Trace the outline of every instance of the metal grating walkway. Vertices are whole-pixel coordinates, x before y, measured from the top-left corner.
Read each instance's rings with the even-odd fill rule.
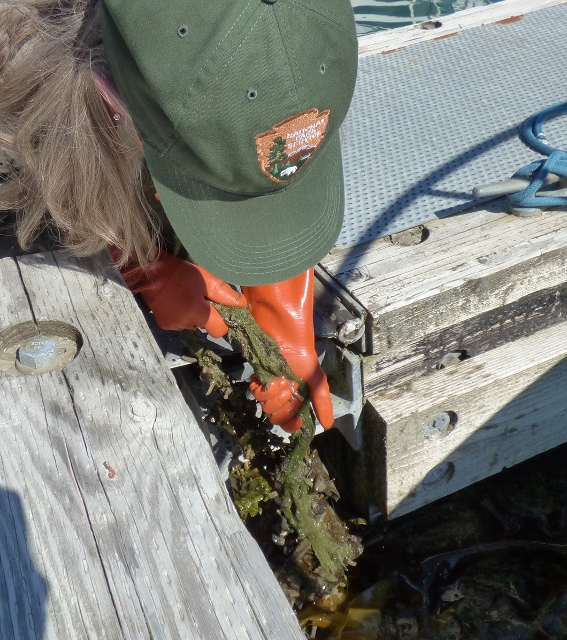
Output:
[[[365,57],[360,60],[357,85],[350,111],[341,131],[346,194],[345,220],[337,245],[346,248],[466,209],[482,201],[472,196],[471,191],[475,185],[507,178],[517,169],[541,156],[525,146],[518,137],[519,127],[529,115],[551,104],[567,101],[565,34],[567,8],[565,4],[529,13],[516,23],[486,25],[464,31],[453,37],[413,45],[392,53]],[[567,149],[567,118],[558,118],[546,124],[545,131],[552,146]]]

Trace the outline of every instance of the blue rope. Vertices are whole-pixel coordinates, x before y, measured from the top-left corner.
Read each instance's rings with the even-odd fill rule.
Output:
[[[548,119],[562,115],[567,115],[567,103],[560,103],[546,108],[529,117],[524,123],[522,129],[522,136],[527,145],[536,151],[548,157],[534,162],[521,168],[511,177],[523,177],[532,174],[532,181],[529,187],[519,192],[507,196],[513,207],[542,207],[567,205],[567,197],[535,196],[550,172],[563,177],[567,177],[567,152],[553,148],[549,144],[543,131],[543,125]]]

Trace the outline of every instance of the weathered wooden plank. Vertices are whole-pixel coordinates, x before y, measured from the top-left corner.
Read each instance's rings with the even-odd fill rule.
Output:
[[[537,331],[567,319],[567,281],[555,287],[535,292],[509,304],[492,310],[428,335],[421,339],[386,355],[369,356],[363,360],[364,368],[364,385],[365,393],[370,396],[379,391],[429,373],[446,365],[446,358],[451,354],[459,354],[460,360],[478,355],[513,340],[533,334]]]
[[[424,339],[428,335],[487,312],[512,303],[539,290],[557,286],[567,280],[567,212],[554,211],[535,218],[519,218],[502,213],[481,209],[467,214],[433,221],[427,225],[430,237],[419,245],[406,247],[392,244],[384,238],[346,250],[334,249],[322,264],[368,311],[372,319],[372,352],[387,358],[394,357],[396,351]]]
[[[380,461],[386,457],[386,466],[382,480],[386,493],[387,513],[395,517],[448,494],[567,441],[567,398],[563,390],[567,387],[567,323],[561,322],[534,334],[508,343],[453,366],[375,393],[367,399],[385,425],[385,450],[376,451]],[[453,416],[452,426],[437,434],[431,432],[432,417],[444,412]],[[375,455],[365,447],[363,456]]]
[[[562,4],[564,0],[505,0],[496,4],[462,10],[452,15],[445,16],[439,20],[440,27],[432,29],[424,29],[414,25],[375,33],[359,37],[359,58],[380,53],[388,53],[409,45],[450,36],[471,28],[517,18],[527,13],[548,7]]]
[[[50,373],[37,377],[13,377],[3,374],[1,380],[3,400],[0,406],[3,448],[0,452],[2,511],[4,542],[1,557],[10,566],[4,572],[2,590],[12,598],[2,598],[1,636],[31,638],[53,637],[78,638],[95,637],[98,629],[100,638],[114,638],[118,621],[86,515],[71,476],[64,471],[68,463],[66,440],[77,428],[76,417],[64,409],[65,401],[73,409],[62,373]],[[3,303],[0,308],[2,330],[18,322],[34,319],[16,261],[6,259],[1,261],[0,277],[2,281]],[[5,517],[12,513],[12,523]]]
[[[131,296],[106,257],[78,260],[60,252],[0,261],[0,282],[5,285],[0,328],[31,316],[30,305],[36,320],[59,320],[71,323],[81,332],[84,344],[77,358],[61,370],[34,376],[0,374],[3,401],[0,405],[0,420],[4,445],[0,454],[0,505],[2,509],[0,593],[8,594],[0,606],[1,638],[166,638],[304,638],[301,630],[259,548],[246,531],[227,494],[206,443]]]

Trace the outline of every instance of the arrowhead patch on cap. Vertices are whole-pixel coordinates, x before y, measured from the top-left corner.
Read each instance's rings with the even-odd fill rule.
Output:
[[[291,117],[277,124],[271,129],[256,136],[256,143],[258,160],[262,173],[275,183],[287,183],[294,177],[304,164],[309,161],[324,138],[330,112],[326,110],[321,112],[313,108]]]

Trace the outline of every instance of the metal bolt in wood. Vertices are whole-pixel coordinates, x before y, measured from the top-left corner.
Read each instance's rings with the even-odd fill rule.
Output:
[[[0,372],[5,372],[11,374],[30,374],[34,375],[61,368],[73,360],[79,352],[82,345],[82,338],[79,332],[71,325],[60,321],[41,321],[35,322],[29,321],[9,327],[0,333]]]

